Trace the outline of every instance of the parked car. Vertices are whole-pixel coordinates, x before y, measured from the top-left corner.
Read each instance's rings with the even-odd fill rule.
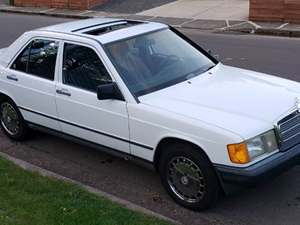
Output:
[[[9,47],[0,51],[0,108],[1,126],[8,137],[20,141],[26,139],[30,127],[68,138],[117,155],[137,159],[147,164],[151,164],[160,174],[163,186],[175,201],[185,207],[195,210],[205,209],[215,203],[221,191],[229,192],[232,188],[266,179],[299,163],[300,145],[300,87],[299,83],[268,75],[223,65],[200,47],[177,30],[161,23],[102,18],[84,20],[61,24],[26,32]]]

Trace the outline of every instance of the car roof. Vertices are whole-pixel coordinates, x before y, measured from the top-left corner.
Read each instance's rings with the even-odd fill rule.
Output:
[[[37,29],[40,31],[43,31],[61,33],[65,33],[71,35],[77,35],[84,36],[95,39],[103,44],[105,44],[140,35],[146,33],[152,32],[168,28],[168,26],[164,24],[160,23],[144,21],[131,20],[112,18],[94,18],[88,19],[74,21],[50,26]]]

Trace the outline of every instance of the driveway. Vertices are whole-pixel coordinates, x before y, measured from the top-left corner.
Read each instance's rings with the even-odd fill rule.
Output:
[[[103,4],[104,5],[94,7],[93,10],[106,11],[106,12],[123,13],[135,13],[139,12],[153,8],[175,1],[176,0],[150,0],[152,1],[146,0],[110,0]]]
[[[0,131],[0,150],[10,155],[27,161],[39,166],[79,181],[138,204],[157,212],[178,220],[185,224],[214,225],[295,225],[300,223],[300,167],[298,166],[277,178],[257,187],[245,190],[234,195],[221,198],[216,207],[200,213],[187,210],[177,205],[170,199],[161,186],[159,176],[153,172],[122,159],[112,157],[95,150],[50,135],[34,132],[29,141],[20,144],[9,141]],[[184,30],[184,33],[207,49],[211,49],[216,53],[220,54],[222,61],[230,65],[234,65],[269,73],[300,81],[299,72],[299,54],[300,50],[299,39],[280,38],[244,35],[219,35],[207,33],[202,33],[196,30]],[[28,29],[65,21],[59,18],[21,15],[7,14],[2,13],[0,17],[0,29],[5,31],[0,36],[0,46],[4,47],[10,43],[21,33]],[[7,26],[7,24],[14,24],[14,26]]]

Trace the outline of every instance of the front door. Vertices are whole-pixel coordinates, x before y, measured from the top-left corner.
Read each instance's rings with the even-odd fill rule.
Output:
[[[73,43],[64,43],[62,60],[61,77],[61,81],[57,86],[56,97],[58,113],[63,132],[91,142],[129,153],[129,139],[128,116],[126,102],[118,100],[98,100],[96,92],[98,86],[112,81],[112,80],[96,50],[91,47]]]

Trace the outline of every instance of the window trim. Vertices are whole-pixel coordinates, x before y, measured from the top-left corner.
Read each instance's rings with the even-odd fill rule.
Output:
[[[96,48],[92,45],[85,43],[68,40],[63,40],[61,44],[62,47],[61,48],[60,60],[59,77],[59,82],[63,85],[67,87],[70,87],[75,88],[79,90],[85,91],[89,93],[92,93],[97,95],[97,92],[96,92],[80,87],[69,84],[65,84],[63,81],[63,68],[64,52],[64,48],[65,44],[71,44],[86,47],[92,49],[96,54],[101,61],[104,67],[111,79],[111,80],[117,84],[119,89],[120,89],[119,86],[116,81],[110,70],[108,68],[103,58]],[[125,99],[123,93],[121,93],[124,99]]]
[[[58,39],[45,37],[36,36],[31,38],[17,51],[17,52],[11,60],[9,64],[8,65],[9,70],[12,70],[16,72],[21,73],[26,75],[35,77],[40,79],[49,81],[54,82],[57,78],[57,70],[59,59],[60,46],[61,40]],[[27,61],[26,72],[14,69],[12,66],[13,64],[19,56],[27,47],[27,46],[31,45],[34,40],[54,41],[57,42],[57,53],[55,65],[54,74],[53,79],[50,79],[33,74],[29,73],[28,72],[28,68],[29,60],[28,63]],[[30,52],[29,50],[29,54],[30,56]]]

